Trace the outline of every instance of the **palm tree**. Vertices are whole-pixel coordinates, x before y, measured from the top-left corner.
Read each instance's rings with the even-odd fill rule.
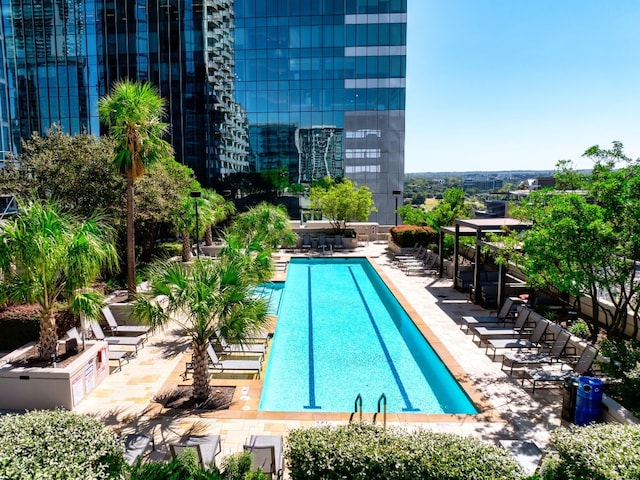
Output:
[[[4,294],[8,300],[20,303],[38,303],[41,308],[39,343],[39,356],[46,360],[57,353],[57,340],[55,312],[61,300],[65,300],[76,314],[82,313],[91,318],[97,318],[102,303],[100,294],[87,288],[92,284],[103,269],[116,269],[118,260],[114,242],[114,230],[97,214],[82,222],[73,215],[62,211],[55,203],[35,199],[28,202],[19,201],[19,215],[0,228],[0,277]]]
[[[205,206],[205,210],[203,215],[205,228],[204,234],[205,236],[205,245],[209,246],[213,245],[212,225],[214,225],[227,219],[228,217],[236,212],[235,206],[233,202],[225,201],[223,197],[214,191],[210,190],[203,190],[203,198]]]
[[[134,181],[143,175],[146,167],[162,157],[172,155],[171,146],[162,138],[170,125],[161,122],[165,109],[165,102],[159,95],[155,87],[148,83],[141,83],[122,80],[114,84],[111,93],[99,99],[98,111],[100,120],[110,128],[109,132],[116,142],[114,163],[127,180],[127,232],[126,239],[128,290],[130,295],[135,294],[136,290],[135,261],[134,195]]]
[[[272,252],[281,244],[290,244],[296,241],[296,235],[291,228],[290,219],[284,208],[280,206],[276,206],[263,202],[236,217],[230,229],[231,233],[241,238],[252,238],[264,244],[264,247],[268,249]]]
[[[166,325],[169,321],[174,321],[181,326],[190,338],[193,351],[193,395],[195,399],[203,400],[209,396],[210,390],[208,379],[208,356],[206,351],[210,341],[219,331],[224,338],[236,342],[245,342],[263,327],[267,318],[268,302],[263,298],[252,295],[255,284],[243,268],[244,262],[239,253],[235,258],[230,255],[217,261],[205,260],[197,261],[189,266],[179,262],[162,262],[151,267],[151,277],[152,297],[162,297],[164,301],[156,303],[145,297],[139,296],[134,304],[133,315],[142,321],[156,327]]]

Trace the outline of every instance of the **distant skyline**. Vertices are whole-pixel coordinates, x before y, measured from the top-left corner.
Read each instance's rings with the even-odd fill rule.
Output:
[[[640,29],[640,0],[537,0],[533,2],[510,0],[408,0],[407,83],[405,172],[528,170],[552,170],[559,159],[573,160],[576,169],[591,168],[593,162],[580,156],[595,143],[607,149],[615,139],[624,143],[626,154],[634,159],[640,157]]]

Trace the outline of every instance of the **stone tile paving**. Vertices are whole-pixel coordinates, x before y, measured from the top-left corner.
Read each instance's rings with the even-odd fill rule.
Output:
[[[238,384],[231,410],[201,414],[169,414],[151,401],[155,394],[180,382],[189,341],[176,328],[156,333],[132,361],[107,379],[79,405],[76,411],[98,417],[121,432],[150,432],[154,435],[156,447],[150,458],[160,459],[168,457],[168,444],[190,433],[221,434],[223,456],[241,450],[247,436],[253,434],[285,434],[291,429],[309,425],[345,423],[349,415],[337,416],[338,420],[329,420],[311,415],[265,414],[256,411],[261,385],[260,380],[215,380],[219,385]],[[484,396],[489,407],[476,418],[462,417],[457,421],[412,422],[405,420],[387,423],[409,429],[418,428],[471,435],[492,441],[502,438],[515,438],[535,441],[541,448],[547,444],[550,431],[560,424],[560,395],[544,388],[534,395],[522,389],[517,381],[501,371],[499,362],[494,362],[458,328],[461,315],[486,314],[486,310],[467,302],[468,295],[453,290],[450,280],[429,276],[408,276],[392,265],[384,245],[372,243],[350,254],[371,256],[422,319],[444,344]]]

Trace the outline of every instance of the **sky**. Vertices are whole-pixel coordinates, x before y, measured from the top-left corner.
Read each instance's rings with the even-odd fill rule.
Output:
[[[640,155],[640,0],[408,0],[405,172],[520,170],[554,170],[558,160],[571,160],[575,168],[592,168],[592,161],[581,156],[593,144],[609,149],[613,141],[622,141],[626,155],[637,160]]]

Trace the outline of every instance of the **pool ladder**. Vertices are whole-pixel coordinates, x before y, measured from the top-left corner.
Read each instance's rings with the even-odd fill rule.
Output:
[[[387,402],[386,395],[382,393],[378,400],[377,405],[377,411],[373,417],[373,424],[375,424],[378,416],[381,413],[383,413],[383,428],[386,428],[387,414]],[[350,424],[353,420],[355,415],[359,413],[359,421],[362,422],[363,412],[363,406],[362,398],[361,394],[358,394],[355,399],[354,404],[354,410],[350,417]],[[382,405],[382,411],[380,410]]]

